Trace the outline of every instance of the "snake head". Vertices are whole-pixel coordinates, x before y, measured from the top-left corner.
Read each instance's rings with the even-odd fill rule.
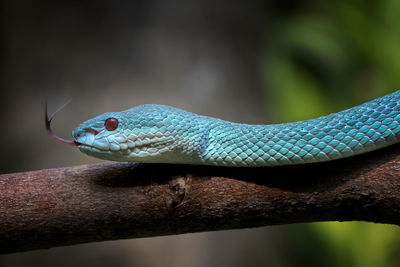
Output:
[[[123,126],[120,124],[121,119],[118,112],[108,112],[97,117],[86,121],[81,124],[76,128],[72,131],[72,135],[76,142],[80,144],[79,148],[83,148],[87,147],[99,150],[119,150],[111,139],[112,136],[116,136]]]
[[[103,159],[119,161],[160,162],[170,163],[183,162],[197,154],[200,140],[197,135],[201,132],[194,117],[199,115],[166,106],[158,105],[143,105],[119,112],[108,112],[84,122],[75,129],[72,134],[80,150],[88,155]]]

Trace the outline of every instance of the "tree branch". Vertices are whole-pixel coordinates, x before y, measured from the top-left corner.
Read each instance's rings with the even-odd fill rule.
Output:
[[[400,144],[388,148],[355,157],[325,163],[271,168],[233,168],[179,165],[123,163],[108,162],[97,164],[0,175],[0,253],[6,253],[98,241],[178,234],[185,233],[303,222],[360,220],[400,225]]]

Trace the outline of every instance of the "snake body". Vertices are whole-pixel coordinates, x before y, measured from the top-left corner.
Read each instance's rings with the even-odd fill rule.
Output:
[[[89,155],[108,160],[148,162],[174,163],[248,167],[286,165],[320,162],[347,157],[381,148],[400,141],[400,90],[393,93],[352,108],[336,113],[314,119],[289,123],[265,125],[254,125],[235,123],[196,114],[168,106],[160,105],[143,105],[119,112],[109,112],[84,122],[75,129],[72,134],[80,150]],[[106,130],[105,121],[111,118],[118,123],[116,129]]]

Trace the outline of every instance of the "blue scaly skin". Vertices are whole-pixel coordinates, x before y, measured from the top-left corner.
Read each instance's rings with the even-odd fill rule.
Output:
[[[79,148],[82,152],[98,158],[116,161],[130,161],[160,163],[176,163],[247,167],[287,165],[320,162],[347,157],[388,146],[400,141],[400,91],[391,94],[343,111],[314,119],[290,123],[265,125],[254,125],[235,123],[196,114],[168,106],[160,105],[143,105],[119,112],[109,112],[84,122],[75,129],[72,134],[75,140],[80,143]],[[118,119],[118,127],[112,131],[105,129],[105,121],[109,118]]]

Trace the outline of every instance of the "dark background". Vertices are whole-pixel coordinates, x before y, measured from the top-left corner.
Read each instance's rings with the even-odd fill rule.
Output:
[[[99,162],[82,154],[75,149],[54,143],[44,132],[43,103],[46,98],[52,111],[69,99],[73,102],[54,119],[53,128],[57,134],[69,138],[71,130],[83,121],[107,111],[117,111],[146,103],[167,104],[202,114],[239,122],[264,123],[293,121],[328,114],[394,91],[400,87],[400,1],[391,0],[373,1],[349,0],[325,1],[194,1],[25,1],[3,0],[1,9],[2,53],[0,104],[1,133],[0,173],[15,172]],[[97,243],[1,256],[1,266],[229,266],[399,266],[400,232],[397,226],[355,223],[321,223],[260,228]]]

